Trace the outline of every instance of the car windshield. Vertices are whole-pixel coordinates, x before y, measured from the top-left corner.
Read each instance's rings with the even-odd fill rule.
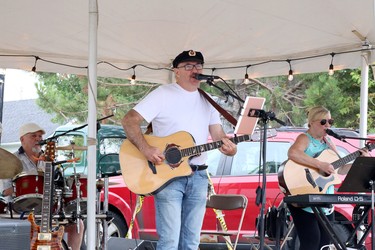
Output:
[[[231,175],[239,175],[258,174],[261,170],[259,165],[261,154],[261,147],[259,142],[247,142],[238,144],[238,153],[233,157],[233,161],[231,171]],[[267,146],[266,165],[267,166],[266,173],[277,173],[279,167],[287,158],[287,153],[290,146],[290,142],[267,142]]]

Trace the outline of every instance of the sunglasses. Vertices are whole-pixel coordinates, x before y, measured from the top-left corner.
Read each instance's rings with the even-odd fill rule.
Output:
[[[334,121],[333,119],[327,119],[329,120],[325,119],[322,119],[320,122],[321,125],[326,125],[327,121],[330,125],[333,125]]]

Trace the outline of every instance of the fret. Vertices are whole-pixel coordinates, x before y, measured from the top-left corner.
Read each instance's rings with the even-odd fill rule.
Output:
[[[358,151],[356,151],[343,157],[332,163],[331,163],[334,167],[334,169],[336,169],[344,165],[349,162],[350,162],[354,160],[359,156],[362,154]],[[371,151],[375,146],[375,144],[370,144],[363,148],[364,149],[369,149]]]
[[[223,145],[223,142],[221,141],[214,141],[216,142],[212,142],[205,144],[199,145],[188,148],[182,149],[180,150],[181,154],[181,157],[194,156],[199,154],[203,152],[210,151],[219,148]],[[240,136],[237,136],[229,139],[232,141],[232,142],[236,144],[240,142],[251,140],[251,136],[249,135],[244,135]]]

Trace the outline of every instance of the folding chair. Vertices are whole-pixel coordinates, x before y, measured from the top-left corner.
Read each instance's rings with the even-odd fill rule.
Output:
[[[245,215],[246,209],[248,204],[248,200],[246,196],[242,195],[230,194],[214,194],[216,195],[211,195],[210,199],[207,201],[206,208],[211,208],[217,210],[222,210],[223,212],[226,210],[233,210],[242,209],[242,211],[237,230],[226,231],[221,228],[215,231],[209,230],[211,231],[202,231],[201,234],[213,235],[224,236],[222,237],[229,236],[236,236],[233,249],[236,249],[240,233]],[[220,221],[221,223],[224,221]]]

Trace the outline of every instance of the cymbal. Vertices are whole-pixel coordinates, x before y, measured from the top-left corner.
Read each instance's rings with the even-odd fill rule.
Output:
[[[9,152],[4,149],[0,148],[0,179],[7,179],[12,178],[21,172],[22,172],[23,168],[21,161],[13,154]]]
[[[56,147],[56,150],[87,150],[87,146],[78,146],[74,144],[70,144],[72,145],[62,146]]]

